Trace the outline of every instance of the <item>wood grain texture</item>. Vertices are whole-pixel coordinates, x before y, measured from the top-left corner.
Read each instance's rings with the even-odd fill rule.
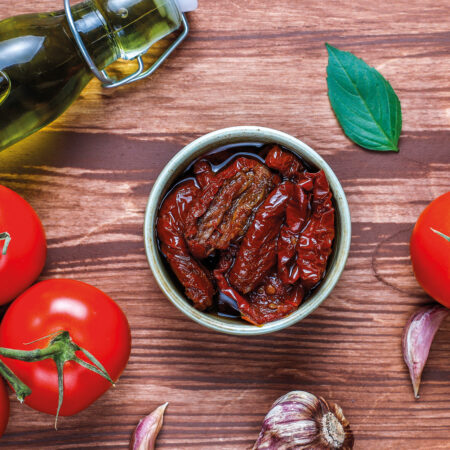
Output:
[[[41,217],[48,235],[49,257],[42,278],[71,277],[93,284],[111,295],[127,313],[132,328],[133,348],[130,363],[117,386],[79,416],[61,419],[58,433],[52,429],[54,419],[18,404],[13,397],[10,423],[0,447],[15,449],[127,448],[131,432],[140,418],[165,401],[170,401],[158,449],[248,449],[257,437],[263,417],[274,400],[291,389],[303,389],[340,403],[355,432],[357,449],[450,449],[450,324],[448,320],[436,337],[424,375],[420,400],[414,400],[400,345],[401,331],[411,311],[430,301],[414,280],[409,259],[408,242],[413,223],[429,201],[450,189],[449,1],[409,0],[366,2],[320,0],[302,1],[237,0],[226,2],[200,0],[200,9],[189,16],[193,28],[189,39],[151,80],[113,91],[104,91],[93,81],[76,104],[50,127],[0,154],[0,181],[29,200]],[[155,178],[172,156],[193,138],[222,127],[243,124],[275,127],[299,137],[325,157],[340,178],[349,200],[353,222],[352,249],[344,275],[328,300],[307,319],[287,330],[272,335],[245,339],[212,333],[188,320],[163,297],[150,273],[145,256],[142,229],[146,201]],[[325,75],[327,59],[324,41],[353,52],[384,73],[400,97],[405,115],[399,154],[380,154],[359,149],[344,137],[328,104]],[[0,17],[61,7],[52,0],[1,2]]]

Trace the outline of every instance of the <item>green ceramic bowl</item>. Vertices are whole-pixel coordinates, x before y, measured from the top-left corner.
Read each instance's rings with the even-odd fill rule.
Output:
[[[149,198],[145,217],[144,234],[147,257],[154,276],[162,291],[173,304],[188,317],[201,325],[220,332],[237,335],[259,335],[284,329],[300,321],[316,309],[328,296],[338,281],[343,271],[349,252],[351,237],[351,219],[347,201],[343,190],[335,174],[324,160],[311,148],[299,140],[282,132],[265,128],[244,126],[225,129],[210,133],[192,142],[173,157],[163,170],[155,183]],[[336,211],[336,235],[333,253],[330,258],[327,274],[317,290],[293,313],[287,317],[259,327],[236,320],[219,317],[215,315],[201,312],[195,309],[186,298],[182,290],[177,287],[163,262],[161,253],[159,252],[156,234],[156,224],[159,205],[174,181],[191,163],[202,155],[221,146],[245,142],[252,143],[275,143],[281,145],[300,156],[310,164],[324,170],[333,193]]]

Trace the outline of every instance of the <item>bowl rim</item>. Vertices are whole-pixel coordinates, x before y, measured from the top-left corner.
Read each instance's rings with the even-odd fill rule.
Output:
[[[269,128],[254,126],[239,126],[222,129],[206,134],[191,142],[178,152],[165,166],[153,185],[147,204],[144,223],[144,239],[147,258],[154,277],[162,292],[178,309],[195,322],[210,329],[227,334],[245,336],[266,334],[284,329],[302,320],[320,306],[329,295],[342,275],[349,253],[351,241],[351,218],[347,200],[343,189],[337,177],[331,168],[319,154],[302,141],[286,133]],[[227,145],[220,140],[228,140],[237,142],[258,142],[258,140],[277,143],[300,155],[319,168],[324,170],[332,190],[335,202],[338,206],[340,223],[339,253],[334,256],[336,262],[314,294],[293,313],[286,317],[262,326],[257,326],[234,320],[223,318],[196,310],[190,303],[183,294],[179,292],[166,272],[158,247],[156,235],[156,221],[160,202],[177,175],[180,166],[186,166],[203,154],[215,147]]]

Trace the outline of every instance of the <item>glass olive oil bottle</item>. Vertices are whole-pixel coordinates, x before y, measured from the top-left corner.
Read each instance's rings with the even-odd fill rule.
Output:
[[[69,26],[65,11],[23,15],[0,21],[0,151],[40,129],[55,119],[67,109],[93,77],[93,73],[86,61]],[[119,58],[131,60],[146,52],[153,43],[179,28],[182,22],[182,3],[187,0],[89,0],[71,7],[72,18],[77,31],[88,53],[98,69],[102,70]]]

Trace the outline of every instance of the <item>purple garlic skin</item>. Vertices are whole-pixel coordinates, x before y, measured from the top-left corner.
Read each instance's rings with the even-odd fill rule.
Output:
[[[441,324],[449,314],[450,310],[444,307],[437,305],[433,305],[422,308],[411,316],[404,329],[402,341],[403,356],[406,364],[409,370],[415,397],[419,399],[419,390],[422,373],[428,358],[430,349],[435,335]]]
[[[322,398],[303,391],[293,391],[279,398],[272,406],[264,420],[260,434],[252,450],[300,450],[304,449],[325,450],[333,450],[338,449],[349,450],[353,448],[354,438],[349,423],[344,416],[341,408],[337,405],[328,402]]]
[[[133,434],[130,446],[130,450],[154,450],[157,437],[162,427],[164,414],[166,408],[169,403],[165,403],[139,422]]]

